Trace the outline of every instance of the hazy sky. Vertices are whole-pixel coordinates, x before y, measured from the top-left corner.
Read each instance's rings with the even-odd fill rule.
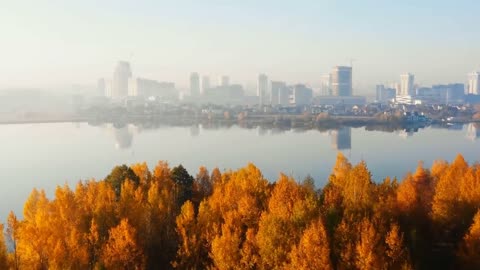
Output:
[[[354,88],[360,92],[373,91],[372,86],[379,82],[397,81],[400,73],[408,71],[416,74],[416,81],[421,84],[465,82],[467,73],[480,67],[480,35],[479,25],[480,1],[381,0],[321,1],[198,1],[157,1],[57,0],[44,1],[0,0],[0,87],[22,87],[82,84],[94,84],[98,77],[110,77],[117,60],[131,60],[134,75],[175,82],[181,87],[186,86],[190,71],[197,71],[211,76],[212,81],[222,74],[230,75],[232,82],[254,82],[259,72],[265,72],[271,79],[318,84],[321,75],[329,72],[332,66],[349,64],[349,58],[354,58]]]

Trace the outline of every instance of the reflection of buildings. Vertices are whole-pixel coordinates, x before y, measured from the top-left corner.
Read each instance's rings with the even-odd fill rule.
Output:
[[[415,130],[411,129],[406,129],[398,131],[398,135],[402,138],[407,139],[409,137],[413,136],[414,132],[416,132]]]
[[[133,139],[133,132],[130,126],[131,125],[118,126],[113,125],[109,126],[109,128],[112,132],[115,140],[115,147],[118,149],[127,149],[131,147]]]
[[[336,149],[337,150],[342,150],[351,149],[351,127],[341,127],[341,128],[337,130],[333,130],[331,133],[332,143],[332,148]]]
[[[193,137],[195,137],[199,135],[200,133],[200,128],[198,124],[195,124],[191,126],[190,129],[190,135]]]
[[[480,138],[480,123],[469,123],[467,126],[467,138],[470,140],[474,141],[479,138]]]
[[[258,136],[262,136],[267,135],[268,129],[265,128],[261,126],[258,126],[257,129],[257,134]]]

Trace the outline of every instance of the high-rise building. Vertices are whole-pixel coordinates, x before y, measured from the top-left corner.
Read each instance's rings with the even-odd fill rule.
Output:
[[[277,81],[271,81],[271,93],[270,95],[271,105],[279,105],[281,104],[279,99],[280,95],[280,91],[285,88],[286,88],[286,84],[285,82]],[[288,103],[288,99],[287,97],[287,101]]]
[[[129,63],[125,61],[119,61],[114,71],[113,78],[113,86],[112,97],[115,98],[122,98],[127,96],[128,94],[128,81],[132,76],[131,68]]]
[[[413,96],[415,95],[414,82],[414,75],[410,73],[408,73],[400,75],[400,91],[398,92],[397,93],[398,96]]]
[[[387,102],[393,99],[395,99],[396,94],[396,90],[392,88],[387,88],[382,84],[380,85],[376,85],[376,101],[382,103]]]
[[[268,83],[268,78],[265,74],[261,74],[258,76],[257,89],[257,95],[259,98],[259,104],[261,105],[265,105],[266,101],[266,96],[268,89],[269,81]]]
[[[220,77],[219,80],[219,86],[223,86],[224,87],[229,86],[230,82],[230,78],[228,76],[224,75]]]
[[[337,96],[352,96],[352,67],[346,66],[337,66],[332,69],[331,76],[331,83],[332,95]]]
[[[190,74],[190,93],[192,97],[198,97],[200,94],[200,78],[198,73],[194,72]]]
[[[468,82],[466,92],[466,94],[470,94],[479,95],[480,93],[480,72],[475,71],[468,74]]]
[[[313,89],[309,88],[302,84],[298,84],[294,86],[293,86],[290,97],[290,99],[289,103],[292,105],[301,106],[306,105],[310,105],[312,101],[313,95]]]
[[[290,102],[290,94],[292,90],[291,87],[284,86],[284,87],[279,88],[278,100],[278,104],[282,106],[288,106]]]
[[[321,76],[320,90],[320,94],[324,96],[328,96],[332,95],[331,84],[331,74],[326,74]]]
[[[202,77],[201,88],[201,93],[204,94],[206,90],[210,88],[211,87],[210,84],[210,80],[208,76],[204,76]]]

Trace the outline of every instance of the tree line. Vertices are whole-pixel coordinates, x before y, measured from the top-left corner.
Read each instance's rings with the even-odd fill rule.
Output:
[[[57,187],[53,199],[48,198],[43,190],[34,189],[25,203],[21,221],[12,211],[6,223],[0,227],[6,234],[0,234],[0,269],[342,269],[480,269],[480,165],[467,163],[460,154],[453,162],[435,161],[430,168],[425,168],[421,162],[413,173],[407,173],[402,181],[388,178],[378,183],[374,182],[365,162],[351,164],[340,152],[328,181],[323,188],[317,189],[311,176],[299,181],[281,173],[276,182],[269,182],[255,165],[249,164],[244,168],[221,172],[217,167],[210,172],[202,166],[194,177],[182,165],[172,168],[161,160],[152,171],[144,164],[116,166],[104,180],[80,181],[73,190],[67,185]]]

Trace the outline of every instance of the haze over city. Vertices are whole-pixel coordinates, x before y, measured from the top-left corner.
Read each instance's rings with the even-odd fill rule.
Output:
[[[234,83],[255,85],[259,73],[266,73],[270,79],[316,86],[320,84],[321,76],[329,72],[333,66],[354,64],[353,87],[356,94],[374,94],[376,84],[398,81],[399,75],[408,72],[415,74],[415,83],[426,85],[438,83],[466,83],[468,73],[479,68],[480,52],[477,48],[480,40],[477,29],[479,1],[333,1],[207,1],[16,1],[3,2],[0,11],[0,30],[2,34],[0,50],[0,88],[69,88],[72,84],[95,85],[98,77],[111,77],[113,66],[120,60],[129,61],[137,75],[161,81],[173,81],[179,89],[189,89],[189,74],[194,71],[215,78],[226,73]]]

